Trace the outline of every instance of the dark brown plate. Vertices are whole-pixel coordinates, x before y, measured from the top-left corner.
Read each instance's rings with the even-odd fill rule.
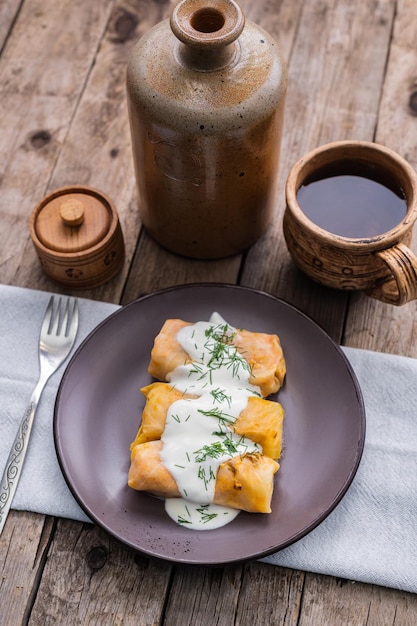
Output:
[[[203,284],[183,286],[162,291],[140,299],[119,310],[104,321],[85,339],[66,369],[57,396],[54,419],[55,446],[62,471],[75,498],[89,517],[112,535],[129,546],[151,556],[188,564],[221,565],[259,558],[280,550],[304,536],[321,522],[341,500],[356,472],[363,450],[365,431],[365,417],[361,391],[349,363],[341,350],[318,325],[292,306],[265,293],[230,285]],[[205,531],[193,531],[177,525],[165,514],[163,501],[128,488],[126,482],[129,463],[129,446],[137,431],[143,404],[140,387],[151,382],[147,369],[154,338],[167,318],[180,318],[190,321],[206,320],[215,309],[232,325],[250,330],[279,334],[287,361],[287,380],[278,397],[286,412],[284,434],[285,447],[280,470],[276,476],[271,515],[240,513],[232,523],[220,529]]]

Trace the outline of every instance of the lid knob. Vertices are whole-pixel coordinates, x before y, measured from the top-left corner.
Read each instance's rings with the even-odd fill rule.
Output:
[[[69,198],[64,200],[61,203],[59,207],[59,213],[60,217],[64,223],[68,226],[73,227],[81,225],[84,219],[84,207],[81,201],[74,198]]]

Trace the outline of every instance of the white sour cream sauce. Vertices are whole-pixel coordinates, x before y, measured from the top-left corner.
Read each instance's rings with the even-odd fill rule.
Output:
[[[230,427],[247,405],[250,396],[260,396],[260,388],[249,383],[250,371],[248,364],[229,341],[236,332],[219,314],[213,313],[209,322],[199,322],[182,328],[177,334],[177,340],[194,362],[177,367],[169,376],[169,383],[181,392],[198,396],[192,399],[185,398],[174,402],[169,408],[162,438],[163,444],[161,459],[174,478],[182,497],[165,500],[165,511],[174,521],[187,528],[206,530],[220,527],[232,521],[238,514],[238,510],[213,504],[217,469],[222,462],[245,453],[262,452],[261,447],[249,439],[235,434]]]

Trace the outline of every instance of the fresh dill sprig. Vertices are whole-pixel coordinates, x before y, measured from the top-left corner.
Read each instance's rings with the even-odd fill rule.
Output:
[[[219,432],[214,434],[221,436],[223,440],[204,445],[204,446],[198,450],[194,451],[195,459],[196,463],[201,463],[205,461],[209,458],[217,459],[224,455],[232,457],[237,455],[241,455],[246,453],[248,449],[248,446],[244,437],[242,435],[237,442],[233,439],[232,432]]]
[[[217,459],[224,454],[224,449],[223,445],[221,441],[208,444],[204,445],[203,447],[198,450],[194,451],[196,463],[201,463],[205,461],[209,458]]]
[[[209,410],[198,409],[198,412],[206,416],[213,417],[217,419],[222,423],[224,423],[233,424],[236,420],[234,417],[223,412],[218,408],[214,408]]]
[[[226,390],[218,387],[218,388],[210,390],[210,394],[213,398],[214,402],[219,404],[225,402],[228,404],[229,408],[230,408],[232,400],[232,399],[231,395],[226,393]]]
[[[181,515],[178,516],[177,520],[179,524],[187,524],[191,523],[191,515],[189,509],[187,505],[185,505],[185,509],[189,519],[187,519]]]
[[[239,449],[238,446],[241,444],[235,442],[230,438],[226,436],[224,440],[224,446],[228,453],[232,456],[237,453],[238,453]]]
[[[206,371],[203,365],[196,361],[193,361],[188,373],[190,377],[193,374],[198,374],[201,376],[197,379],[200,380],[205,377],[207,372]]]
[[[219,515],[216,513],[211,513],[208,511],[209,505],[203,505],[195,510],[200,514],[201,518],[202,523],[206,523],[217,517]]]
[[[198,478],[199,478],[204,481],[205,489],[208,490],[208,486],[209,482],[215,479],[215,475],[210,465],[209,469],[209,473],[207,477],[206,472],[206,471],[204,467],[203,466],[199,466],[198,474]]]
[[[227,344],[232,344],[236,333],[227,323],[221,324],[212,325],[207,329],[205,331],[205,335],[208,339],[212,339],[217,342]]]
[[[231,332],[230,328],[228,324],[224,324],[211,327],[204,332],[207,339],[205,347],[211,354],[207,366],[212,369],[218,369],[222,367],[233,370],[233,376],[238,377],[238,373],[241,368],[251,374],[251,369],[249,364],[239,353],[237,348],[232,344],[237,332]]]

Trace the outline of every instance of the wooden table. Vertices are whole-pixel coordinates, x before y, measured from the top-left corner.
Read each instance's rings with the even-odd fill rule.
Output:
[[[0,4],[0,282],[52,291],[58,289],[42,272],[29,237],[28,217],[37,201],[48,191],[67,184],[86,183],[107,193],[117,205],[125,237],[126,261],[121,274],[106,286],[78,294],[94,299],[123,304],[158,289],[182,283],[222,281],[264,290],[291,302],[316,320],[336,341],[346,345],[417,357],[417,303],[397,308],[377,302],[360,293],[337,292],[314,285],[292,266],[280,228],[284,206],[283,186],[291,165],[310,149],[328,141],[351,138],[377,141],[393,149],[417,166],[417,3],[413,0],[240,0],[247,17],[263,26],[276,37],[289,64],[289,84],[280,174],[281,193],[274,221],[267,234],[247,254],[215,262],[191,261],[171,255],[153,242],[141,228],[133,173],[125,93],[125,66],[132,46],[142,33],[169,14],[173,3],[163,0],[4,0]],[[12,510],[0,541],[0,622],[3,626],[65,624],[162,624],[183,626],[187,624],[244,624],[410,626],[417,623],[417,597],[411,594],[255,562],[223,569],[192,568],[149,560],[121,545],[96,526]]]

